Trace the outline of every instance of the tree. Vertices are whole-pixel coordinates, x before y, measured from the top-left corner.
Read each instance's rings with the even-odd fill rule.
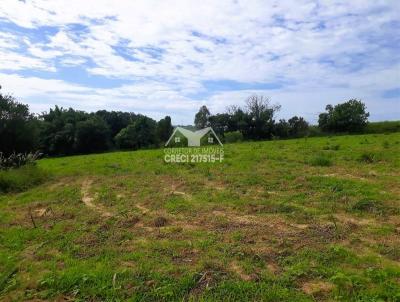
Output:
[[[271,105],[269,98],[264,96],[252,95],[246,101],[246,115],[247,129],[245,129],[245,137],[251,139],[264,139],[269,138],[273,135],[274,121],[274,116],[280,109],[280,105]]]
[[[335,106],[329,105],[326,106],[326,112],[320,114],[318,123],[320,128],[324,131],[343,132],[359,132],[363,130],[367,124],[369,115],[366,111],[366,107],[364,103],[359,100],[352,99],[344,103]]]
[[[195,116],[194,124],[197,129],[202,129],[208,126],[209,126],[209,121],[210,113],[208,109],[205,105],[204,105],[200,107],[199,111]]]
[[[123,129],[116,135],[115,140],[118,147],[122,149],[134,149],[134,150],[147,147],[154,146],[158,143],[157,134],[157,123],[152,119],[145,116],[140,116],[134,123]]]
[[[159,140],[164,143],[167,142],[173,131],[173,127],[171,122],[171,118],[170,116],[166,116],[165,118],[160,120],[157,124],[157,135]]]
[[[303,117],[299,117],[295,116],[288,120],[289,130],[289,135],[292,137],[303,137],[307,135],[309,126],[307,122],[305,121]]]
[[[133,123],[138,116],[135,114],[130,112],[112,111],[100,110],[95,113],[95,115],[99,116],[104,119],[104,120],[108,125],[110,129],[110,131],[111,137],[115,137],[122,129],[127,127],[129,124]]]
[[[105,151],[109,148],[110,140],[110,130],[106,122],[101,118],[97,116],[94,116],[84,121],[78,122],[76,126],[75,141],[75,150],[79,153],[89,153]]]
[[[280,119],[278,123],[275,124],[274,129],[274,135],[278,137],[279,138],[288,138],[289,136],[290,127],[288,122],[284,119]]]
[[[218,135],[222,135],[228,130],[228,126],[230,123],[230,115],[226,113],[221,113],[223,114],[218,114],[210,116],[209,119],[209,124]]]
[[[40,129],[39,142],[40,150],[45,153],[51,155],[69,155],[77,152],[75,143],[76,135],[76,127],[78,123],[86,120],[91,116],[83,111],[78,111],[71,108],[65,109],[55,106],[55,108],[50,110],[48,113],[44,113],[40,116],[41,122]]]
[[[23,153],[32,151],[36,148],[38,123],[37,119],[30,113],[28,105],[22,104],[16,101],[14,97],[10,95],[4,95],[0,93],[0,151],[6,155],[9,155],[14,152],[19,153]]]

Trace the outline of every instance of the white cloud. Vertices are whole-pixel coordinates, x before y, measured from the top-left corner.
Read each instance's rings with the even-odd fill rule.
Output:
[[[320,2],[303,0],[237,1],[230,0],[176,1],[114,1],[108,0],[84,1],[80,0],[58,1],[32,0],[28,1],[2,0],[0,18],[32,30],[45,26],[57,27],[58,31],[47,36],[48,41],[41,41],[23,33],[19,39],[0,29],[0,70],[41,70],[54,72],[54,79],[58,78],[57,68],[64,66],[79,66],[88,73],[114,79],[130,80],[136,83],[111,89],[98,89],[70,84],[60,81],[18,76],[2,76],[4,80],[22,90],[13,90],[35,106],[49,93],[60,102],[88,110],[100,109],[101,106],[147,112],[176,112],[176,119],[189,122],[199,103],[204,102],[217,111],[223,110],[225,103],[241,102],[251,91],[231,87],[231,92],[206,91],[202,83],[206,80],[228,80],[246,83],[289,83],[280,89],[258,91],[272,96],[291,112],[311,117],[328,103],[334,103],[350,97],[361,97],[385,117],[384,110],[399,112],[397,103],[381,99],[382,91],[398,87],[400,81],[399,70],[400,54],[392,23],[399,20],[400,5],[398,1],[348,1],[336,0]],[[200,102],[190,96],[208,93]],[[82,29],[79,34],[72,24],[79,24]],[[378,103],[386,106],[379,109]]]

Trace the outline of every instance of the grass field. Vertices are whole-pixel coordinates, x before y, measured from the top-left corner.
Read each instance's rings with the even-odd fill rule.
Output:
[[[363,135],[245,143],[225,145],[225,162],[212,164],[164,164],[162,150],[123,152],[39,160],[38,167],[49,175],[45,182],[23,192],[0,195],[0,299],[4,301],[38,301],[45,300],[68,301],[276,301],[400,301],[400,133],[384,135]]]

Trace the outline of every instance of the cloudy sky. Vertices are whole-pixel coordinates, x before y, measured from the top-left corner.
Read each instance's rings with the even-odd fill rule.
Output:
[[[238,1],[212,0],[184,1],[120,0],[48,0],[0,0],[0,83],[3,92],[11,92],[21,101],[29,104],[32,111],[41,113],[56,105],[91,111],[102,109],[130,111],[146,114],[156,119],[168,115],[172,116],[174,124],[192,123],[195,112],[205,103],[213,113],[223,112],[229,104],[243,104],[246,97],[254,93],[269,96],[273,102],[282,104],[281,117],[287,118],[293,115],[301,115],[313,123],[328,103],[335,104],[351,98],[360,98],[367,104],[372,120],[400,119],[400,0],[351,1],[255,0]]]

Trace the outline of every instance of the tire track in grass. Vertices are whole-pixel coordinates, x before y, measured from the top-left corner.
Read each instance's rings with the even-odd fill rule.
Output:
[[[93,202],[94,198],[91,196],[89,192],[93,181],[87,179],[83,181],[81,190],[82,196],[82,201],[87,207],[96,211],[102,215],[100,216],[106,217],[110,217],[114,216],[111,212],[104,208],[103,206],[94,204]]]

